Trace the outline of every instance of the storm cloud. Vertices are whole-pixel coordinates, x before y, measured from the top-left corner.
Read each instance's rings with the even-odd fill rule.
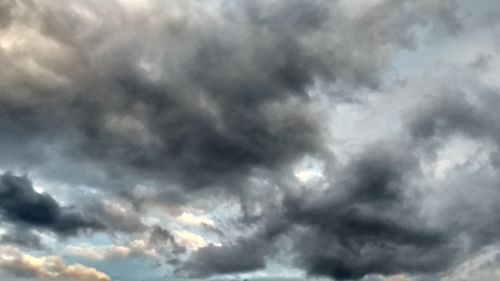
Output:
[[[210,245],[202,248],[198,251],[186,262],[176,268],[176,271],[179,276],[184,276],[194,278],[204,278],[216,274],[225,274],[247,272],[254,271],[265,267],[265,256],[263,252],[268,245],[258,245],[267,243],[263,241],[243,239],[240,239],[232,245],[222,246]]]
[[[411,183],[411,176],[418,172],[418,168],[414,166],[415,160],[409,151],[393,145],[391,151],[383,151],[375,145],[352,160],[342,173],[339,185],[333,186],[319,194],[311,192],[303,197],[287,198],[285,202],[287,218],[299,228],[291,235],[299,253],[298,262],[304,265],[310,274],[331,276],[340,280],[347,279],[359,279],[371,273],[390,275],[401,273],[434,273],[448,267],[453,261],[457,252],[450,240],[454,236],[442,230],[426,227],[425,219],[419,216],[418,206],[414,202],[420,199]]]
[[[0,1],[0,219],[0,245],[14,257],[0,262],[1,269],[21,278],[82,278],[72,274],[79,270],[98,280],[143,280],[160,276],[198,278],[217,276],[236,278],[270,277],[293,278],[323,277],[338,280],[455,280],[472,261],[492,260],[498,245],[500,155],[498,58],[500,27],[500,6],[492,0],[480,0],[473,5],[461,0],[270,0],[241,1],[129,0],[69,0],[63,4],[42,0]],[[67,266],[63,258],[79,258],[99,266]],[[61,251],[60,237],[67,241],[66,256],[51,251]],[[38,269],[30,269],[29,261],[37,261]],[[117,271],[114,262],[128,264]]]
[[[1,129],[8,133],[4,142],[33,142],[39,139],[46,141],[57,138],[60,145],[55,147],[74,159],[93,162],[109,173],[133,171],[165,180],[180,182],[185,188],[196,189],[216,185],[235,186],[255,169],[276,169],[309,153],[314,153],[323,148],[321,113],[314,105],[311,92],[322,85],[341,84],[342,90],[327,90],[334,96],[353,100],[346,89],[377,88],[389,58],[386,46],[411,46],[413,41],[410,31],[413,26],[432,24],[433,28],[458,30],[452,4],[438,0],[439,14],[432,14],[429,5],[407,1],[387,1],[367,18],[348,18],[334,1],[309,1],[295,1],[212,3],[220,7],[216,14],[203,5],[191,16],[191,4],[169,0],[172,9],[162,9],[159,1],[149,1],[143,9],[152,13],[145,17],[140,11],[129,11],[111,1],[98,5],[92,1],[70,3],[64,7],[40,1],[34,6],[18,0],[15,5],[21,26],[25,17],[32,19],[39,27],[26,30],[38,38],[40,51],[32,52],[27,49],[14,53],[13,48],[4,50],[3,62],[9,70],[2,85],[1,108]],[[23,65],[14,57],[35,61],[35,66]],[[35,75],[36,67],[43,69],[47,79]],[[33,161],[30,154],[25,152],[27,159],[14,155],[17,160]],[[5,30],[7,40],[17,40],[14,35]],[[352,40],[342,40],[346,31],[353,35]],[[116,15],[99,24],[106,13]]]
[[[104,227],[97,221],[87,218],[80,214],[71,210],[71,208],[62,207],[57,203],[53,197],[47,194],[37,193],[33,188],[31,183],[27,177],[18,177],[8,173],[0,176],[0,214],[6,219],[14,223],[26,224],[28,226],[48,229],[62,235],[74,234],[81,230],[90,229],[100,229]]]

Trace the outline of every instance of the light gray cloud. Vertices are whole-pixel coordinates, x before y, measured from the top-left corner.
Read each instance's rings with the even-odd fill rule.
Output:
[[[8,230],[8,232],[0,236],[0,244],[12,244],[20,247],[24,247],[30,249],[41,249],[45,248],[39,235],[32,230],[17,226],[12,227],[14,228]]]

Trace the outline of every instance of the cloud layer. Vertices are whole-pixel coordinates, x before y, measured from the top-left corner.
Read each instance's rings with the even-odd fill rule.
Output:
[[[153,280],[159,276],[197,278],[316,277],[345,280],[457,280],[470,268],[480,276],[495,276],[488,265],[482,272],[471,265],[475,262],[496,264],[492,253],[498,248],[500,135],[498,59],[500,28],[500,5],[493,0],[480,0],[474,5],[461,0],[322,0],[222,1],[146,0],[66,1],[64,5],[44,0],[0,1],[0,155],[0,246],[8,254],[0,255],[0,275],[55,280]],[[76,260],[110,270],[109,276],[85,265],[67,265],[66,260]]]

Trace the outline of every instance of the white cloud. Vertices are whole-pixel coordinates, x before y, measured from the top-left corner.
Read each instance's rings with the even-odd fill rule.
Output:
[[[188,231],[182,230],[174,230],[173,234],[177,242],[183,246],[187,247],[189,249],[194,250],[198,250],[198,249],[207,245],[207,243],[203,237],[201,236]]]
[[[216,224],[215,223],[212,219],[207,216],[201,216],[197,215],[187,212],[183,212],[178,218],[179,221],[186,224],[196,226],[202,226],[204,225],[209,226],[213,226]]]

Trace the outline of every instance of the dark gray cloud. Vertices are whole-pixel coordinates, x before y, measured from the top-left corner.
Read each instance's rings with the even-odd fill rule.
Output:
[[[80,208],[84,210],[86,215],[100,221],[105,227],[108,232],[138,233],[146,230],[147,226],[142,222],[141,215],[131,206],[127,206],[127,202],[108,200],[109,201],[96,200],[95,195],[87,199],[88,202],[80,202],[81,204]]]
[[[8,133],[7,143],[57,139],[55,150],[74,159],[89,161],[105,169],[111,179],[115,173],[126,173],[182,183],[184,187],[194,189],[215,185],[225,185],[235,189],[242,184],[238,182],[255,169],[276,169],[306,154],[320,151],[323,145],[321,115],[311,104],[310,89],[317,83],[338,83],[348,88],[376,87],[389,59],[385,45],[408,46],[413,37],[410,30],[414,25],[446,26],[454,31],[453,6],[440,1],[438,14],[431,13],[426,4],[416,4],[409,1],[388,1],[364,18],[349,18],[335,1],[303,1],[243,2],[224,3],[215,17],[202,8],[195,18],[191,17],[189,7],[170,0],[168,5],[188,14],[176,18],[161,7],[166,4],[152,0],[149,18],[131,13],[116,3],[74,2],[66,7],[45,3],[24,6],[24,12],[39,22],[42,39],[54,43],[59,55],[24,53],[25,57],[33,57],[50,79],[30,78],[29,70],[13,68],[2,87],[0,128]],[[353,34],[353,39],[338,43],[346,33]],[[95,19],[106,19],[99,28],[94,27]],[[15,64],[6,53],[5,64]],[[23,160],[16,156],[16,163]]]
[[[391,142],[379,143],[364,148],[364,152],[351,158],[346,165],[330,172],[329,182],[334,183],[325,190],[307,190],[285,198],[283,219],[291,226],[282,233],[293,240],[298,264],[303,267],[312,275],[329,276],[340,280],[347,279],[357,280],[370,274],[394,275],[403,273],[413,275],[418,280],[439,280],[452,268],[497,242],[498,222],[498,167],[495,162],[499,144],[497,121],[498,89],[482,82],[464,67],[463,71],[471,74],[455,85],[443,85],[443,81],[434,80],[427,85],[427,96],[409,113],[408,134],[402,133],[398,143]],[[471,141],[484,156],[483,160],[476,159],[472,156],[449,172],[444,179],[431,179],[428,172],[421,170],[431,161],[437,161],[443,151],[456,139]],[[456,154],[466,147],[458,147]]]
[[[387,144],[376,144],[357,157],[341,172],[339,183],[320,193],[313,191],[298,197],[290,197],[285,200],[286,218],[298,228],[291,234],[298,252],[297,262],[305,267],[310,274],[330,276],[339,279],[357,279],[373,273],[388,275],[405,272],[410,273],[437,272],[447,268],[454,260],[455,249],[448,239],[448,234],[439,230],[426,227],[424,218],[418,216],[418,206],[413,203],[419,198],[411,184],[411,178],[419,171],[411,151],[400,148],[396,145],[392,145],[390,150],[386,150]]]
[[[50,194],[35,192],[31,180],[26,176],[16,176],[10,173],[6,173],[0,176],[0,214],[8,221],[16,226],[13,233],[9,233],[3,238],[12,240],[17,232],[26,231],[23,235],[16,238],[25,240],[31,237],[36,239],[35,235],[31,233],[31,229],[49,230],[62,236],[73,235],[87,231],[101,231],[109,233],[137,233],[145,231],[149,228],[144,225],[139,214],[132,208],[127,209],[117,201],[96,199],[94,195],[91,199],[80,196],[79,206],[61,206]]]
[[[290,192],[286,193],[281,206],[277,206],[257,220],[260,230],[250,237],[239,239],[232,243],[219,247],[211,245],[197,251],[185,262],[178,266],[176,271],[180,276],[205,277],[217,274],[244,272],[264,268],[266,259],[276,254],[278,241],[283,238],[292,243],[292,256],[296,264],[306,270],[312,276],[326,276],[341,280],[356,280],[372,274],[381,274],[388,275],[406,273],[421,274],[425,273],[436,274],[448,269],[458,259],[462,249],[458,248],[455,239],[458,234],[438,227],[427,226],[426,217],[420,215],[420,205],[416,203],[421,197],[418,187],[412,186],[412,179],[421,175],[417,158],[409,147],[392,143],[378,143],[369,147],[339,170],[332,171],[329,177],[336,178],[335,183],[325,189],[303,189],[298,192]]]
[[[445,148],[455,139],[462,139],[471,141],[479,148],[478,152],[484,153],[484,159],[478,168],[473,168],[474,159],[470,159],[459,166],[450,174],[446,180],[439,183],[443,189],[467,194],[467,198],[462,198],[456,194],[450,193],[450,200],[442,203],[444,222],[449,231],[467,235],[474,250],[497,242],[495,234],[498,230],[495,222],[499,221],[496,201],[499,195],[496,188],[500,182],[498,176],[498,151],[500,147],[500,132],[497,124],[500,117],[496,109],[500,104],[499,89],[478,81],[478,77],[471,74],[466,80],[456,85],[442,85],[434,86],[430,89],[437,92],[413,109],[408,125],[414,141],[419,145],[423,146],[431,159],[437,157],[437,152]]]
[[[233,244],[221,246],[211,245],[202,248],[193,254],[189,260],[177,266],[175,272],[178,275],[193,278],[204,278],[219,274],[228,274],[254,271],[265,267],[265,252],[269,246],[265,241],[260,241],[256,239],[240,239]]]
[[[172,259],[171,256],[169,262],[176,258],[176,256],[185,252],[187,250],[183,246],[179,245],[175,240],[174,236],[167,230],[157,225],[150,228],[149,245],[154,247],[158,250],[163,248],[166,246],[171,246],[171,248],[168,248],[168,253],[174,256]]]
[[[305,16],[298,12],[297,18],[286,23],[274,22],[274,15],[260,15],[263,11],[255,11],[258,15],[247,15],[246,10],[227,11],[240,13],[232,21],[229,14],[222,23],[213,22],[209,31],[204,26],[180,27],[185,35],[180,38],[167,26],[163,37],[152,43],[158,47],[168,42],[170,46],[157,57],[164,77],[157,81],[149,81],[138,65],[149,50],[133,42],[120,46],[110,38],[88,48],[99,48],[100,44],[113,44],[111,61],[96,66],[102,74],[96,76],[93,69],[86,68],[82,77],[72,72],[65,74],[73,86],[43,90],[35,85],[26,91],[31,93],[29,103],[13,101],[7,96],[2,99],[2,128],[27,129],[17,135],[49,134],[53,131],[61,136],[61,128],[70,133],[65,136],[74,144],[72,154],[76,157],[89,158],[103,163],[110,169],[123,166],[146,173],[167,174],[182,181],[185,186],[195,188],[233,180],[249,172],[252,167],[272,168],[305,152],[314,150],[319,143],[319,129],[303,104],[287,102],[292,97],[307,100],[305,89],[327,67],[324,61],[312,53],[300,40],[289,35],[273,36],[277,31],[268,34],[263,28],[278,25],[291,29],[299,28],[306,32],[316,28],[315,13],[323,13],[320,4],[308,5]],[[52,39],[69,44],[79,52],[76,45],[88,42],[74,42],[68,37],[74,31],[61,29],[71,17],[69,9],[56,17],[51,16],[54,12],[48,7],[40,16],[47,35]],[[235,34],[236,43],[229,40],[230,24],[243,25],[239,16],[251,21],[258,16],[262,16],[262,27],[250,25],[246,29],[260,39],[258,44],[252,44],[246,36]],[[17,83],[22,81],[14,81],[14,89],[5,89],[13,95],[19,91]],[[188,55],[184,58],[179,49],[187,45]],[[110,97],[105,104],[101,98],[102,93]],[[86,56],[98,56],[89,49]],[[181,69],[169,69],[174,63]],[[278,5],[276,13],[284,13]],[[280,106],[276,102],[291,103]],[[71,24],[65,28],[78,27]]]
[[[438,141],[457,133],[466,135],[475,139],[489,140],[500,144],[500,135],[498,127],[496,124],[499,117],[495,108],[500,104],[500,100],[498,96],[498,89],[493,88],[482,85],[474,88],[474,90],[479,92],[479,96],[472,96],[470,92],[468,93],[453,87],[443,87],[440,93],[431,97],[414,110],[412,118],[409,125],[412,134],[416,139],[431,140]]]
[[[2,236],[2,242],[36,248],[41,245],[30,229],[49,230],[62,236],[75,235],[85,230],[132,234],[149,233],[151,243],[159,248],[170,244],[167,260],[180,276],[199,277],[262,270],[284,240],[290,244],[289,257],[310,275],[344,279],[359,279],[374,274],[428,274],[432,279],[483,247],[496,242],[498,215],[496,186],[499,177],[463,170],[441,183],[426,178],[423,161],[436,155],[457,134],[499,147],[500,142],[497,89],[478,87],[479,98],[458,86],[432,88],[429,101],[412,108],[407,127],[393,140],[368,146],[360,153],[349,152],[349,160],[336,162],[331,147],[327,105],[345,101],[370,102],[363,93],[387,91],[394,56],[402,49],[417,49],[420,41],[435,42],[459,35],[474,21],[465,20],[458,0],[386,0],[366,7],[357,1],[298,0],[254,1],[169,1],[152,0],[139,4],[134,1],[68,1],[64,6],[50,1],[0,1],[0,65],[4,71],[0,83],[0,169],[32,172],[49,180],[73,186],[98,188],[98,194],[110,200],[96,200],[95,196],[75,195],[78,207],[63,207],[50,195],[36,192],[28,178],[5,174],[0,177],[0,213],[12,231]],[[210,245],[189,254],[164,228],[146,226],[142,220],[143,213],[160,205],[171,214],[178,214],[184,205],[205,200],[206,210],[232,199],[240,202],[242,216],[234,219],[235,225],[207,229],[225,239],[222,246]],[[300,186],[293,178],[292,166],[307,155],[325,163],[325,179],[312,188]],[[431,187],[464,191],[466,183],[489,195],[463,199],[438,192],[439,208],[425,210]],[[492,55],[478,59],[468,71],[482,72],[490,66]],[[239,228],[254,234],[233,238],[228,228]],[[490,153],[491,165],[498,167],[498,150]],[[29,34],[30,44],[24,42],[21,34]],[[489,203],[479,208],[481,201]]]
[[[26,226],[50,230],[61,235],[70,235],[88,229],[103,229],[104,227],[101,223],[93,219],[88,218],[74,211],[70,208],[60,206],[51,195],[41,193],[37,193],[33,188],[30,180],[26,177],[21,177],[15,176],[9,173],[7,173],[0,176],[0,213],[6,220]]]
[[[265,260],[272,256],[277,239],[283,237],[292,241],[292,255],[297,265],[305,269],[312,276],[328,276],[338,280],[359,280],[372,274],[392,275],[409,274],[420,280],[440,280],[448,270],[479,252],[485,247],[497,243],[498,200],[500,195],[495,187],[499,182],[498,177],[465,169],[458,170],[445,181],[436,183],[443,194],[428,189],[426,185],[430,183],[421,180],[423,175],[421,168],[420,149],[413,144],[400,144],[388,142],[370,145],[361,153],[354,157],[344,166],[329,172],[330,182],[336,182],[325,189],[305,189],[297,193],[287,193],[283,202],[281,213],[268,212],[260,222],[262,229],[250,238],[235,241],[237,246],[218,247],[209,246],[194,254],[191,259],[180,267],[179,271],[199,277],[231,272],[240,266],[264,267],[256,261]],[[230,256],[237,250],[241,256],[250,256],[242,266],[239,260],[224,262],[230,268],[220,267],[218,254]],[[422,203],[430,197],[448,198],[439,202],[440,210],[430,216]],[[248,245],[248,241],[254,241],[252,254],[245,254],[244,245]],[[470,194],[470,186],[474,186],[475,194]],[[469,194],[469,198],[463,199],[460,194]]]

